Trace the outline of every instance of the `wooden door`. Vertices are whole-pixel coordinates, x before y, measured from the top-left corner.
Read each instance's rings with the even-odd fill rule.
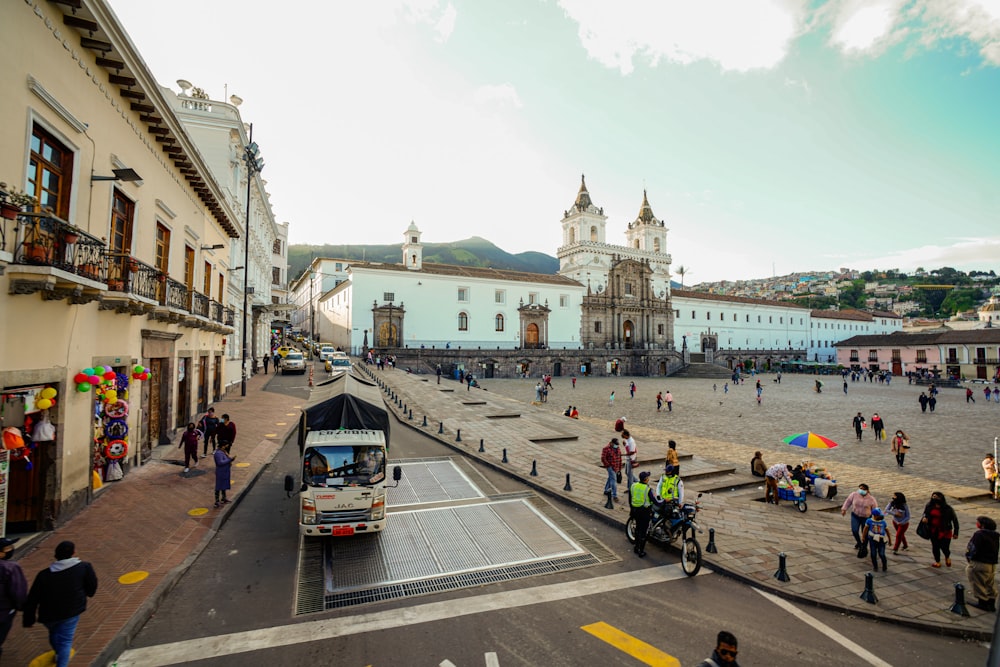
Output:
[[[207,355],[204,355],[199,358],[199,377],[197,401],[197,411],[200,413],[206,411],[208,406],[209,386],[209,379],[208,372],[209,364]]]
[[[626,320],[623,324],[623,343],[625,348],[629,349],[633,347],[633,324],[630,320]]]
[[[222,356],[216,356],[214,360],[213,387],[213,401],[217,401],[221,400],[222,386]],[[274,372],[278,372],[276,368]]]
[[[188,422],[190,398],[190,372],[193,366],[190,358],[177,358],[177,376],[178,380],[177,403],[175,414],[175,428],[185,428]]]
[[[166,410],[168,393],[165,388],[167,380],[165,373],[166,367],[165,360],[161,358],[150,359],[150,373],[153,381],[149,383],[149,403],[146,407],[145,413],[148,419],[148,446],[153,447],[160,445],[163,441],[162,437],[164,433],[166,421]]]
[[[525,334],[524,347],[528,349],[534,349],[538,347],[539,343],[539,330],[538,325],[534,323],[529,323],[525,329]]]

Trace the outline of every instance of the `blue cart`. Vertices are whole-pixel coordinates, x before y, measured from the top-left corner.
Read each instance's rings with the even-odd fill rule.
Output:
[[[799,512],[807,512],[806,491],[797,487],[778,487],[777,491],[779,500],[785,500],[794,503]],[[795,493],[796,489],[800,492]]]

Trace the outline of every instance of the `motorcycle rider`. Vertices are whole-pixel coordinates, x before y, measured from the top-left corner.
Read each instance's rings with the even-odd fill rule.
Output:
[[[678,518],[678,509],[683,503],[684,489],[675,465],[667,464],[664,473],[658,481],[655,491],[655,495],[657,506],[660,512],[672,520]]]
[[[633,551],[641,558],[646,556],[644,549],[651,515],[652,501],[652,492],[647,483],[650,476],[649,471],[642,471],[639,475],[639,480],[630,486],[630,513],[635,522],[635,545]]]

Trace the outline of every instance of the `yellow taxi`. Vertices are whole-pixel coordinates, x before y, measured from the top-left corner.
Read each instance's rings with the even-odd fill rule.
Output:
[[[295,351],[295,348],[290,346],[282,346],[277,348],[277,352],[282,358],[286,357],[289,352]]]

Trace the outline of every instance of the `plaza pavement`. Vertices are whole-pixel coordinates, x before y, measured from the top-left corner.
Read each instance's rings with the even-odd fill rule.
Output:
[[[725,394],[721,381],[713,393],[712,381],[638,378],[636,399],[628,399],[628,378],[580,378],[574,391],[568,378],[557,378],[548,405],[531,406],[536,380],[483,380],[487,391],[467,388],[456,382],[394,370],[373,373],[391,386],[415,417],[411,422],[393,402],[387,404],[408,423],[467,455],[508,471],[543,492],[568,498],[580,508],[623,525],[628,509],[605,510],[599,452],[610,436],[613,419],[624,415],[638,441],[642,467],[658,472],[668,437],[678,441],[684,475],[710,475],[688,481],[688,492],[722,482],[736,490],[705,495],[700,522],[715,529],[719,554],[705,554],[708,567],[799,600],[971,637],[989,638],[995,617],[970,607],[967,619],[950,612],[956,582],[965,583],[962,553],[977,513],[999,514],[987,501],[978,465],[1000,423],[1000,405],[966,405],[958,390],[943,390],[937,413],[922,416],[915,401],[918,389],[904,385],[853,385],[847,398],[830,386],[822,395],[812,394],[810,377],[786,375],[779,387],[766,375],[763,404],[756,406],[752,381]],[[30,580],[50,563],[57,542],[74,540],[80,557],[93,563],[101,584],[77,628],[74,664],[108,665],[124,648],[207,545],[295,426],[302,400],[264,390],[270,375],[250,378],[246,397],[232,395],[214,404],[219,414],[228,412],[239,427],[230,506],[213,510],[214,471],[211,463],[185,476],[177,443],[156,447],[152,459],[119,482],[107,485],[87,508],[54,529],[19,542],[16,558]],[[911,533],[911,551],[891,559],[889,572],[875,575],[876,606],[859,600],[868,561],[855,560],[848,523],[836,510],[849,488],[866,480],[881,503],[897,488],[907,493],[917,511],[935,487],[955,498],[963,533],[955,543],[953,569],[931,570],[928,543]],[[811,428],[844,444],[833,452],[807,452],[834,469],[842,490],[835,503],[810,497],[810,510],[803,515],[790,506],[771,507],[750,499],[760,494],[746,470],[754,448],[763,450],[766,462],[797,461],[806,453],[780,444],[781,436]],[[879,411],[890,428],[903,427],[914,439],[913,455],[904,470],[897,469],[885,443],[854,444],[849,418],[860,409],[869,417],[872,409]],[[4,664],[26,664],[49,648],[44,626],[23,629],[19,616],[4,646]],[[655,413],[655,392],[669,387],[675,396],[674,412]],[[778,552],[786,552],[790,583],[774,579]],[[568,404],[576,405],[584,417],[573,421],[560,415]],[[623,557],[633,557],[623,535],[620,546]],[[614,407],[607,403],[612,387],[618,392]],[[563,491],[569,473],[573,491]],[[537,476],[530,475],[532,461],[537,461]],[[503,448],[507,449],[509,463],[501,463]],[[485,453],[477,452],[482,437]]]
[[[989,499],[980,463],[1000,432],[1000,403],[965,403],[964,389],[942,389],[935,413],[921,413],[917,399],[923,388],[896,381],[890,385],[850,382],[845,396],[840,378],[825,376],[822,394],[813,391],[815,375],[784,374],[779,385],[773,375],[762,375],[763,401],[757,406],[753,377],[725,392],[723,380],[657,378],[579,378],[574,390],[568,377],[555,378],[546,404],[533,404],[537,379],[484,379],[480,390],[451,380],[393,370],[374,373],[407,409],[406,420],[462,452],[515,475],[544,492],[566,498],[587,511],[623,525],[628,516],[627,502],[607,510],[602,493],[607,473],[599,466],[600,450],[613,435],[612,422],[623,415],[638,444],[640,467],[659,476],[668,439],[677,440],[688,499],[698,490],[713,491],[703,496],[699,522],[707,533],[699,538],[704,549],[713,527],[718,554],[704,554],[708,567],[787,597],[843,611],[957,635],[987,639],[992,633],[996,616],[968,606],[969,617],[951,612],[958,582],[966,587],[966,602],[974,601],[964,571],[966,545],[980,513],[1000,519],[1000,505]],[[870,559],[857,559],[849,519],[840,515],[841,502],[860,483],[867,483],[882,508],[897,490],[905,493],[915,518],[907,534],[910,549],[890,558],[888,572],[874,573],[875,605],[861,599]],[[749,475],[749,462],[755,450],[762,450],[766,463],[796,463],[809,457],[835,473],[840,493],[831,501],[808,496],[809,511],[800,514],[789,502],[776,506],[762,504],[762,481]],[[915,524],[933,490],[942,490],[958,512],[962,530],[952,545],[952,568],[931,569],[930,544],[915,535]],[[909,435],[913,446],[903,468],[898,467],[886,441],[876,442],[868,429],[858,444],[851,421],[859,410],[869,422],[873,412],[879,412],[891,432],[900,427]],[[782,437],[809,430],[830,437],[841,445],[833,450],[805,450],[784,445]],[[673,411],[656,412],[655,393],[669,389],[674,397]],[[778,553],[786,554],[789,583],[777,581]],[[575,420],[561,416],[568,405],[576,406],[582,418]],[[619,547],[624,557],[634,557],[623,535]],[[635,380],[636,398],[629,398],[628,385]],[[404,408],[394,402],[390,404],[400,416]],[[613,406],[608,402],[612,389],[617,393]],[[572,490],[565,491],[568,474]]]

